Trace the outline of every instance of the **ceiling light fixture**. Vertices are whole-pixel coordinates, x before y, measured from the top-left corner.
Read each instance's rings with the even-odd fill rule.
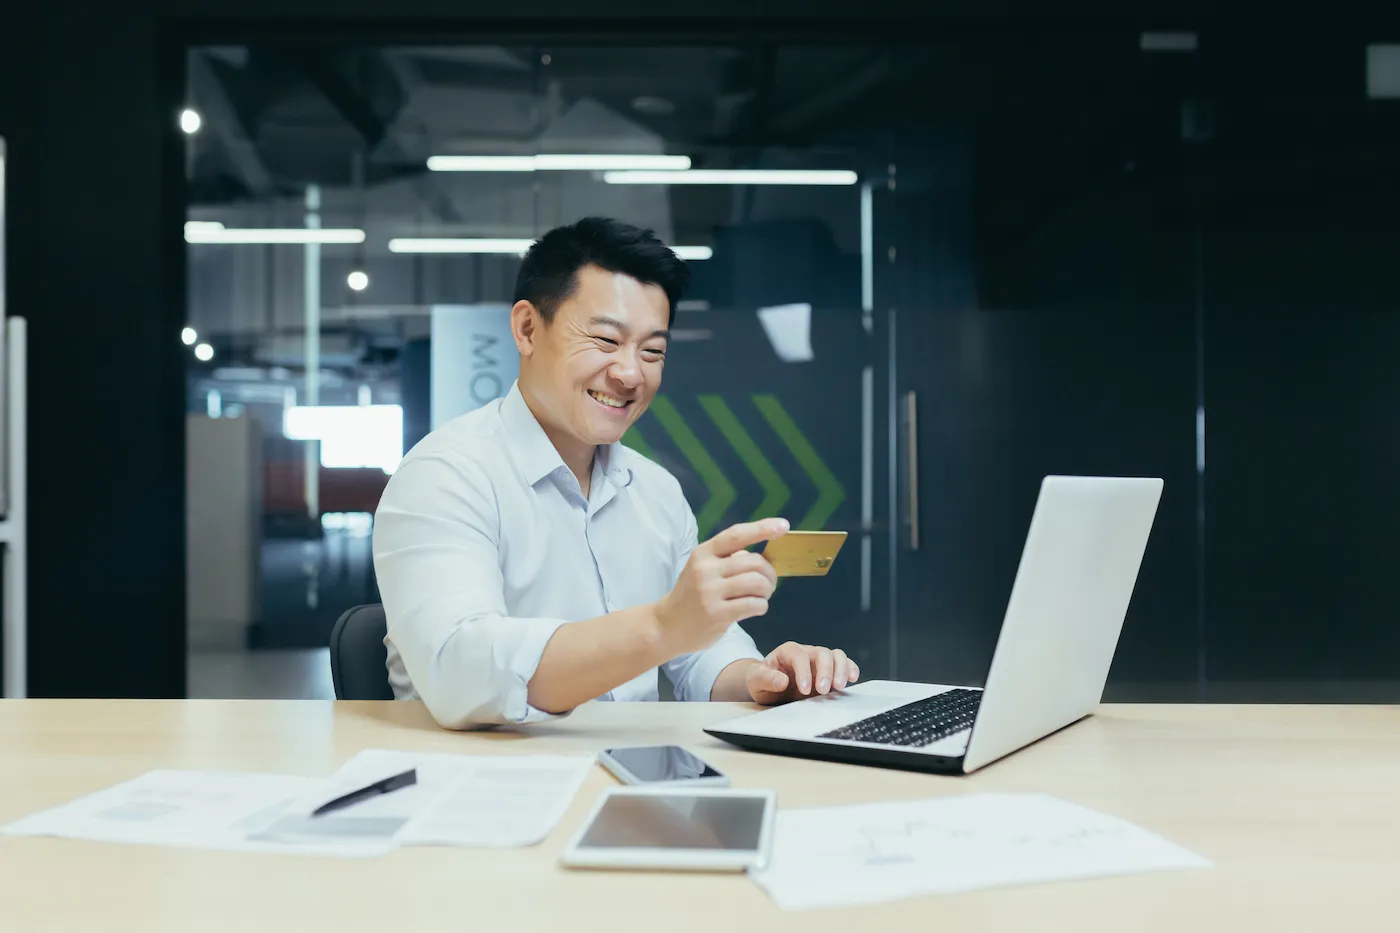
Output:
[[[691,158],[678,155],[631,154],[541,154],[537,155],[488,156],[484,155],[439,155],[430,157],[427,161],[429,171],[448,172],[522,172],[545,171],[605,171],[628,170],[681,171],[690,169]]]
[[[198,132],[202,125],[202,119],[198,112],[192,109],[186,108],[180,113],[180,127],[185,134],[192,135]]]
[[[183,344],[190,346],[196,343],[198,338],[197,333],[194,328],[188,327],[182,328],[181,337]]]
[[[365,242],[365,233],[362,229],[342,228],[225,228],[221,226],[206,225],[202,222],[190,222],[185,225],[185,242],[192,244],[306,244],[310,243],[331,244],[356,244]]]
[[[207,343],[198,343],[194,349],[194,354],[197,359],[204,362],[211,361],[214,355],[214,351],[211,345]]]
[[[395,253],[499,254],[524,254],[535,241],[528,239],[493,238],[393,238],[388,241],[388,251]]]
[[[394,253],[409,254],[413,253],[523,255],[536,241],[528,239],[494,238],[414,238],[392,238],[388,242],[388,250]],[[706,260],[712,258],[713,250],[707,246],[677,246],[672,248],[678,257],[687,260]]]
[[[780,170],[726,169],[722,170],[694,170],[665,172],[624,170],[605,172],[604,181],[609,184],[704,185],[788,185],[811,186],[848,186],[856,184],[858,177],[853,170]]]

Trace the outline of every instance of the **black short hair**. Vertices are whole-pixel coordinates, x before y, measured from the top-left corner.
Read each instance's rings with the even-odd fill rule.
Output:
[[[553,228],[534,243],[525,255],[516,280],[514,301],[527,300],[536,307],[546,322],[551,322],[559,305],[570,297],[577,286],[577,271],[590,264],[611,272],[625,274],[645,284],[657,285],[666,293],[669,307],[668,325],[691,277],[686,264],[650,230],[602,217],[586,217],[573,224]]]

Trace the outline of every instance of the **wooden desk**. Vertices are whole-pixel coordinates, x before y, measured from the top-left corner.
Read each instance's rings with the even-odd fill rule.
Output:
[[[327,774],[361,748],[380,747],[470,753],[592,753],[609,744],[678,742],[701,751],[741,786],[771,786],[788,807],[944,795],[974,790],[1043,791],[1135,821],[1215,860],[1216,869],[1003,890],[822,912],[783,913],[744,877],[566,872],[555,863],[565,841],[610,777],[595,770],[555,834],[539,847],[519,850],[405,849],[371,861],[212,853],[46,839],[0,838],[0,929],[7,931],[179,931],[183,933],[310,931],[644,931],[648,933],[809,930],[881,931],[974,930],[1172,931],[1340,931],[1400,929],[1400,708],[1107,706],[1095,717],[967,778],[938,777],[742,753],[705,736],[699,727],[734,715],[736,707],[701,704],[590,704],[569,719],[517,733],[455,734],[438,729],[419,704],[274,701],[62,701],[0,702],[0,823],[161,767]]]

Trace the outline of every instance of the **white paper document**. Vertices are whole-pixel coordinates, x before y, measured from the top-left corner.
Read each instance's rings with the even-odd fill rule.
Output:
[[[274,819],[298,798],[322,783],[314,778],[265,774],[157,770],[71,802],[24,817],[0,830],[9,836],[48,836],[106,842],[206,849],[363,857],[379,855],[393,848],[387,840],[339,840],[331,838],[295,843],[260,841],[253,834]]]
[[[559,822],[595,761],[592,757],[431,755],[368,749],[353,758],[328,779],[267,774],[154,771],[63,805],[24,817],[0,830],[10,836],[50,836],[97,841],[190,848],[361,857],[382,855],[401,845],[447,845],[485,847],[529,846],[543,840]],[[321,804],[410,768],[417,769],[417,782],[409,787],[366,799],[317,817],[310,814]]]
[[[1209,861],[1154,834],[1119,819],[1041,794],[985,794],[923,800],[782,811],[777,816],[769,867],[749,874],[782,909],[795,910],[868,903],[1005,886],[1212,866]]]
[[[261,839],[309,842],[325,839],[385,836],[399,845],[449,845],[471,847],[512,847],[533,845],[544,839],[559,822],[596,760],[589,756],[476,756],[417,753],[371,749],[356,755],[333,776],[297,800],[284,815],[259,833]],[[417,771],[416,785],[368,799],[316,818],[308,814],[324,802],[411,768]]]

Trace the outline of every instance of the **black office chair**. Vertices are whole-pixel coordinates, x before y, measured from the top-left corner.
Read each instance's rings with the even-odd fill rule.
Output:
[[[344,700],[394,700],[387,672],[387,650],[383,642],[388,628],[382,604],[368,604],[354,607],[343,614],[334,625],[329,641],[331,670],[336,698]]]

